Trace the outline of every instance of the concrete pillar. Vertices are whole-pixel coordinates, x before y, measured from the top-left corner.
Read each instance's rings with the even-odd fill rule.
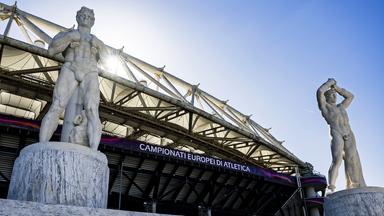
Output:
[[[320,216],[320,213],[318,208],[316,207],[312,207],[314,208],[310,208],[309,211],[310,216]]]
[[[312,198],[317,197],[317,194],[314,188],[315,187],[306,187],[305,190],[305,194],[307,198]]]
[[[313,198],[317,197],[317,194],[314,188],[315,187],[308,187],[304,188],[305,192],[305,197],[308,198]],[[309,216],[320,216],[320,212],[318,208],[317,207],[313,207],[308,209],[309,211]]]

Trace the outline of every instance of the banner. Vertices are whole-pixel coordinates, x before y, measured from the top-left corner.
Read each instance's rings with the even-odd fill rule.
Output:
[[[264,177],[266,180],[270,180],[296,186],[295,177],[289,175],[278,173],[270,169],[242,164],[226,160],[216,158],[200,154],[196,154],[180,150],[173,149],[162,146],[140,142],[141,141],[128,140],[124,138],[116,137],[104,134],[101,139],[101,144],[104,145],[116,147],[122,149],[129,149],[137,152],[141,152],[174,158],[217,167],[248,173]],[[22,128],[29,130],[38,132],[40,125],[40,121],[19,118],[0,114],[0,125]],[[56,132],[60,133],[61,128],[60,125]]]
[[[178,150],[165,148],[160,146],[156,146],[142,143],[139,144],[139,149],[142,151],[146,152],[159,154],[172,157],[191,161],[205,164],[210,165],[219,166],[239,171],[247,172],[251,173],[251,170],[249,166],[236,163],[219,159],[197,154],[193,154],[191,153]]]

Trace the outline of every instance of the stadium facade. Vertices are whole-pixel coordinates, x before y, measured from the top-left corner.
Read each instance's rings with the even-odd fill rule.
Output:
[[[164,67],[156,67],[121,51],[119,56],[110,56],[115,71],[109,71],[107,66],[100,65],[100,116],[103,126],[103,135],[99,150],[107,155],[110,174],[108,208],[137,211],[187,215],[322,215],[322,205],[326,183],[325,176],[314,174],[311,165],[302,161],[287,149],[264,128],[229,104],[200,89],[198,85],[191,84],[166,72]],[[69,29],[19,9],[16,5],[7,5],[0,3],[0,17],[4,25],[0,38],[0,198],[6,198],[13,164],[21,149],[30,144],[38,142],[38,133],[41,120],[50,107],[53,88],[63,61],[62,56],[50,56],[46,50],[54,34]],[[58,140],[62,129],[59,126],[52,140]]]

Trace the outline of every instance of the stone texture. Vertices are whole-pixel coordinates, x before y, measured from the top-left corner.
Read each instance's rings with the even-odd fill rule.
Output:
[[[328,173],[329,189],[333,192],[336,187],[335,185],[338,171],[344,159],[344,163],[346,183],[347,189],[366,187],[366,184],[363,175],[362,167],[356,145],[355,136],[350,127],[348,115],[346,110],[349,106],[354,98],[353,94],[345,89],[338,86],[335,79],[331,78],[328,81],[321,85],[317,91],[317,97],[318,105],[322,115],[330,127],[331,143],[332,162]],[[344,98],[342,102],[337,105],[337,96],[338,94]]]
[[[380,216],[384,215],[384,188],[378,187],[365,187],[361,188],[351,189],[339,191],[331,194],[326,197],[324,205],[325,215],[328,216]]]
[[[144,213],[105,209],[84,207],[73,206],[63,205],[49,205],[40,203],[23,201],[10,200],[0,199],[0,216],[38,216],[51,216],[55,215],[60,216],[106,216],[160,216],[167,216],[164,214]]]
[[[56,142],[47,142],[30,145],[24,148],[15,162],[8,194],[8,199],[31,201],[52,204],[59,204],[100,208],[106,208],[108,195],[108,185],[109,171],[107,159],[105,155],[86,147],[70,143]]]
[[[64,55],[65,61],[60,70],[54,88],[51,106],[41,122],[39,137],[40,142],[48,142],[56,130],[61,113],[65,109],[64,123],[63,124],[61,141],[65,142],[69,142],[69,137],[74,128],[73,120],[84,111],[87,119],[85,134],[79,131],[75,132],[77,138],[80,138],[80,144],[84,144],[87,138],[87,144],[92,150],[97,150],[101,139],[102,127],[99,116],[100,91],[98,74],[100,69],[98,66],[108,61],[109,56],[113,53],[113,49],[109,49],[104,43],[95,36],[91,34],[91,29],[95,21],[94,11],[84,6],[77,12],[76,19],[78,24],[76,29],[74,28],[67,31],[62,31],[55,35],[49,43],[48,52],[51,55]],[[115,51],[116,55],[120,51]]]

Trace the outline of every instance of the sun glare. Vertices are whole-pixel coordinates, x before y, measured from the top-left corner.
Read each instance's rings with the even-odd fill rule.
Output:
[[[128,79],[128,77],[123,67],[124,62],[121,60],[119,56],[111,55],[107,57],[107,58],[104,65],[104,69],[110,73],[115,74],[126,79]]]

